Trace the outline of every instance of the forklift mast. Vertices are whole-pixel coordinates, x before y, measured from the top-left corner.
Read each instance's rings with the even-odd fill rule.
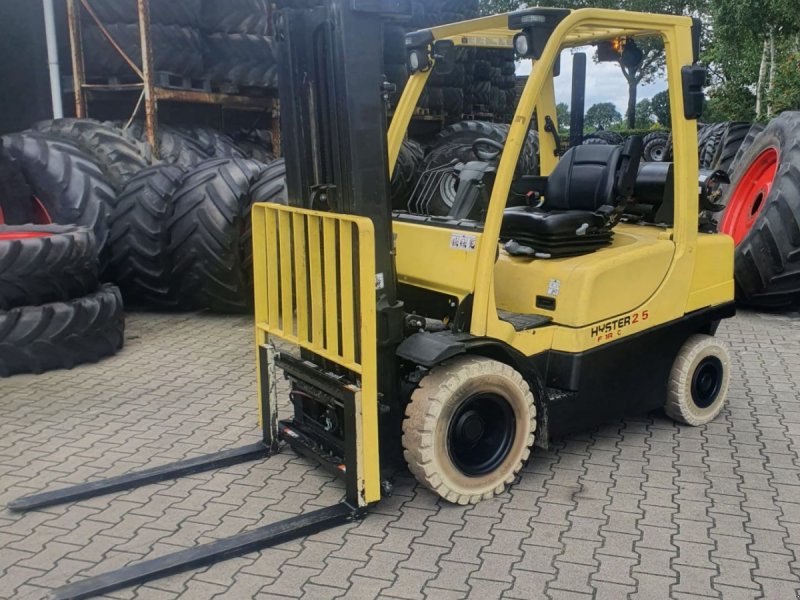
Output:
[[[386,90],[382,72],[383,24],[386,20],[410,15],[410,2],[399,0],[326,0],[314,9],[306,8],[309,2],[289,0],[276,14],[275,29],[279,59],[282,140],[286,164],[289,204],[298,207],[368,217],[374,223],[379,303],[392,307],[397,303],[396,278],[392,248],[392,229],[387,139]]]

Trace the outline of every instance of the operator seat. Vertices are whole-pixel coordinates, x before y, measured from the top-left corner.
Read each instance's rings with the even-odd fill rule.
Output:
[[[544,203],[539,206],[524,206],[505,209],[500,240],[509,243],[506,248],[513,253],[550,258],[573,256],[593,252],[611,243],[613,227],[619,215],[616,207],[621,199],[632,195],[641,157],[641,138],[628,138],[625,146],[599,145],[583,145],[570,148],[563,156],[551,174],[543,182]]]

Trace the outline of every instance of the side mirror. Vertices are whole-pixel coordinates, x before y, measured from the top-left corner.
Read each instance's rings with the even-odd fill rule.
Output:
[[[446,75],[452,72],[455,65],[455,43],[451,40],[437,40],[433,45],[433,57],[435,61],[435,69],[438,74]]]
[[[705,67],[697,65],[684,66],[681,71],[684,109],[684,115],[686,119],[693,120],[700,118],[703,112],[705,101],[703,90],[706,81],[707,71]]]

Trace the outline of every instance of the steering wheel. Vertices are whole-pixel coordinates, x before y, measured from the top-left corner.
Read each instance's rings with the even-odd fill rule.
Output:
[[[504,144],[495,140],[488,138],[479,138],[474,141],[472,145],[473,154],[480,160],[486,162],[490,162],[498,158],[504,149]]]

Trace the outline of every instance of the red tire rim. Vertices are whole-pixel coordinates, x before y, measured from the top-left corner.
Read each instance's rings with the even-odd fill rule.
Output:
[[[52,234],[47,232],[21,231],[0,231],[0,241],[10,241],[22,239],[40,238],[53,236]]]
[[[761,152],[750,165],[739,181],[729,202],[720,227],[722,232],[733,237],[735,245],[739,245],[753,226],[761,212],[765,207],[775,179],[779,164],[777,148],[769,148]]]

